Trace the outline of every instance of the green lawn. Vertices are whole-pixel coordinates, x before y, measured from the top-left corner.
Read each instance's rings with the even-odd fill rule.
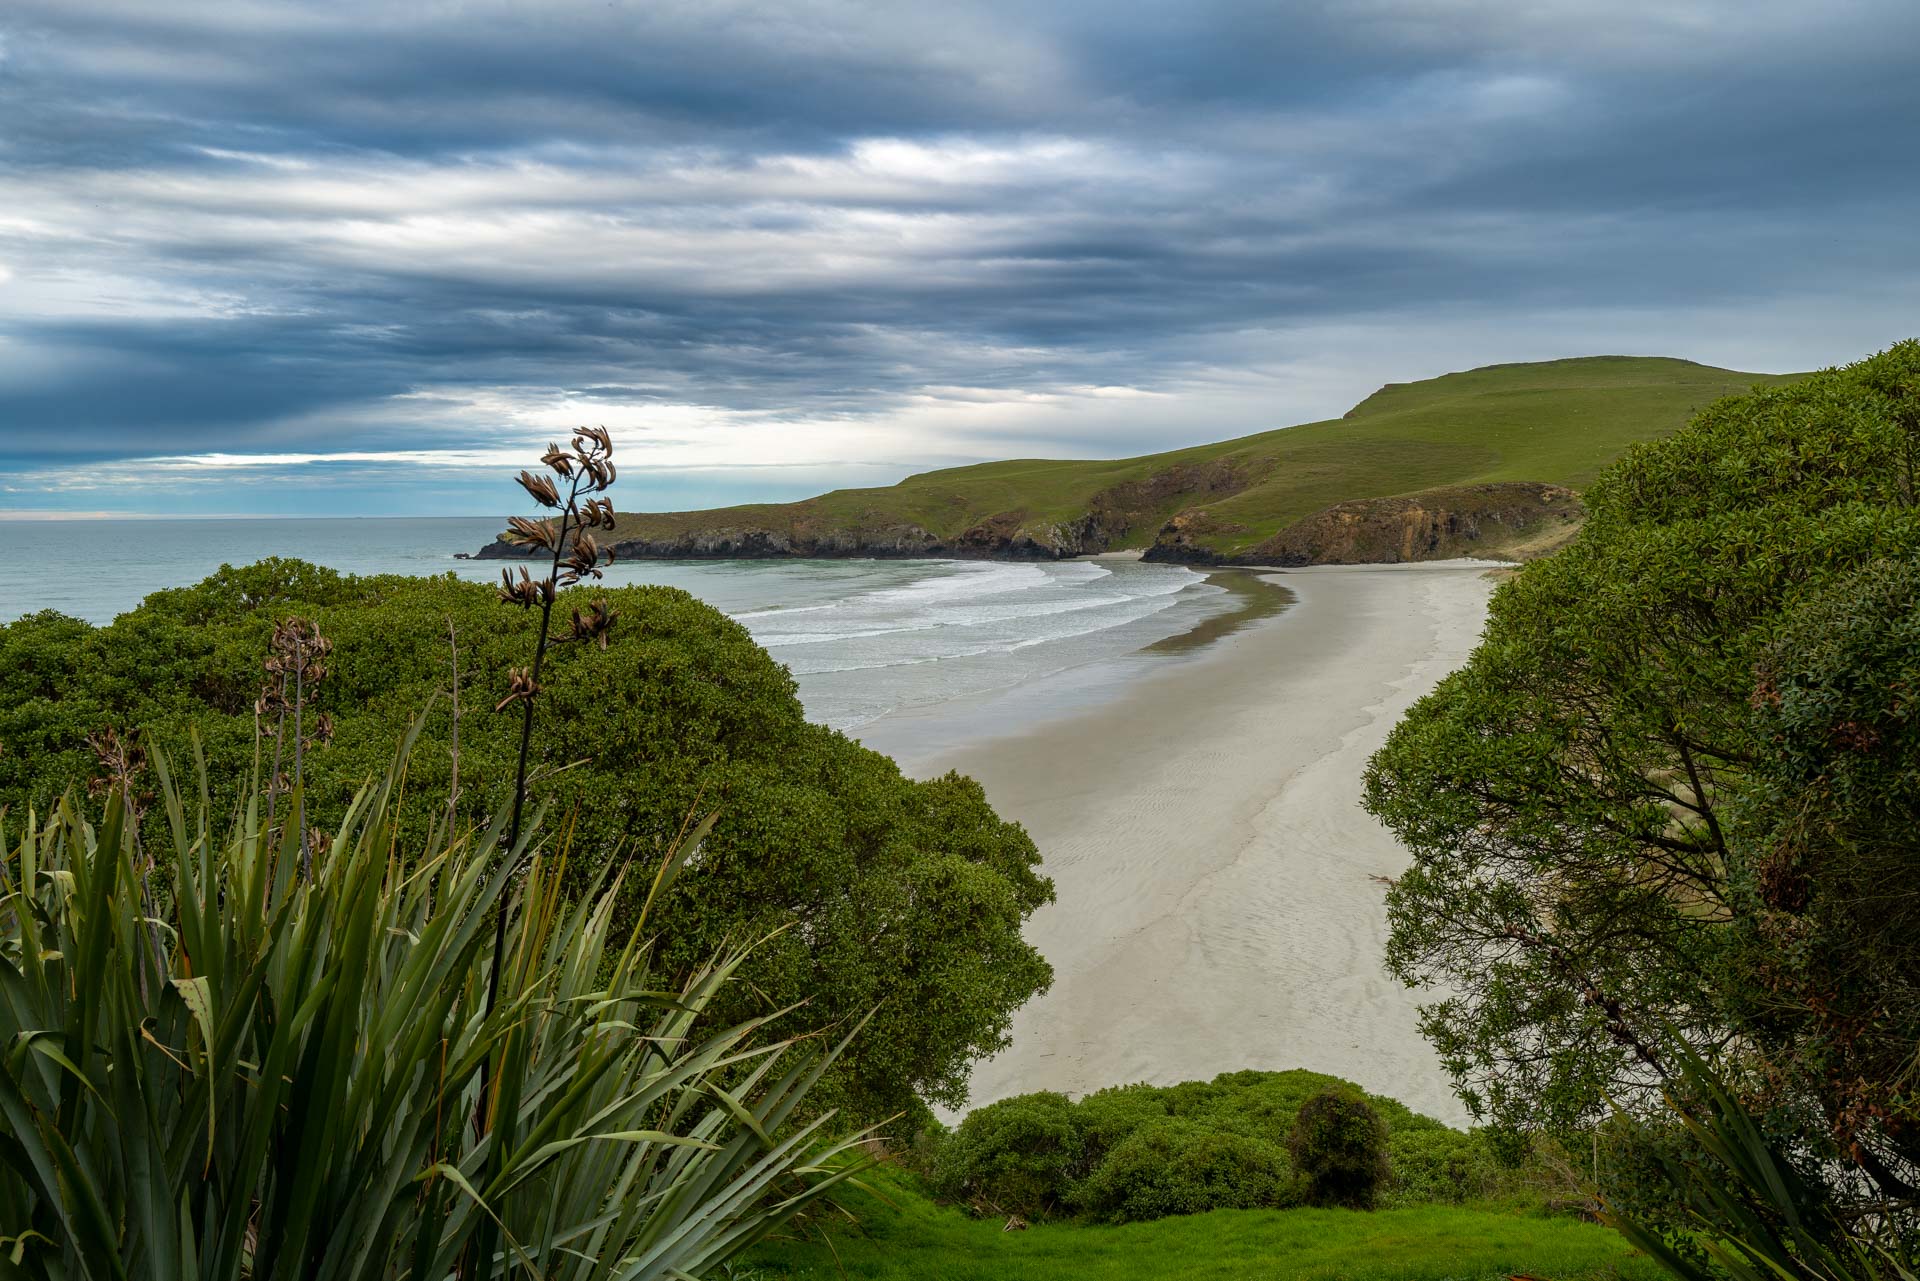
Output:
[[[820,1235],[765,1244],[732,1274],[740,1281],[1126,1281],[1500,1281],[1515,1274],[1557,1281],[1609,1278],[1652,1281],[1665,1275],[1610,1230],[1577,1220],[1502,1209],[1431,1206],[1366,1213],[1340,1210],[1224,1211],[1114,1227],[1041,1224],[1024,1231],[1004,1232],[999,1220],[976,1220],[929,1202],[904,1175],[883,1171],[876,1178],[892,1205],[857,1191],[842,1199],[858,1224],[839,1223]]]
[[[1250,548],[1291,522],[1345,500],[1408,494],[1439,487],[1495,481],[1538,481],[1581,487],[1630,444],[1675,432],[1695,411],[1722,396],[1795,376],[1749,374],[1658,357],[1595,357],[1537,363],[1494,366],[1381,389],[1343,417],[1175,451],[1122,460],[1014,460],[922,473],[890,487],[836,491],[797,503],[621,517],[623,533],[662,537],[689,529],[747,525],[787,529],[857,528],[913,523],[946,538],[990,517],[1010,514],[1029,527],[1073,521],[1102,502],[1128,510],[1134,521],[1121,545],[1145,546],[1168,517],[1201,505],[1222,529],[1199,540],[1223,554]],[[1206,469],[1212,473],[1205,483],[1182,483]],[[1161,489],[1140,489],[1157,478]]]

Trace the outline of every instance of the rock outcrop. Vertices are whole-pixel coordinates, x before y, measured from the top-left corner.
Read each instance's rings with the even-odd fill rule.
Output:
[[[803,557],[956,558],[1051,560],[1106,551],[1137,529],[1163,521],[1167,508],[1185,499],[1236,493],[1264,472],[1232,459],[1218,459],[1199,464],[1176,464],[1143,479],[1112,486],[1095,494],[1086,513],[1069,521],[1038,520],[1025,510],[1008,510],[978,520],[951,537],[941,537],[916,524],[887,523],[871,520],[838,525],[824,520],[804,503],[779,510],[792,514],[781,523],[696,525],[688,522],[689,513],[675,517],[622,517],[622,526],[609,541],[620,558],[686,559]],[[527,555],[520,547],[497,540],[475,554],[482,559],[515,559]]]
[[[1036,520],[1026,511],[1006,511],[976,521],[951,537],[942,537],[917,524],[868,521],[837,525],[796,504],[791,522],[694,524],[685,517],[621,517],[622,528],[608,541],[621,559],[749,559],[795,557],[950,558],[1053,560],[1105,551],[1157,521],[1157,535],[1145,558],[1170,563],[1268,565],[1391,563],[1468,556],[1524,558],[1551,550],[1571,536],[1584,512],[1575,493],[1559,486],[1522,482],[1459,486],[1398,497],[1346,501],[1297,521],[1243,552],[1222,556],[1211,545],[1245,532],[1243,527],[1186,501],[1237,494],[1256,478],[1231,459],[1196,466],[1182,465],[1099,492],[1084,515],[1069,521]],[[481,559],[519,559],[527,552],[498,540],[475,553]]]
[[[1225,558],[1197,543],[1200,537],[1226,531],[1201,509],[1181,513],[1163,527],[1148,559],[1179,562],[1287,566],[1396,563],[1467,557],[1527,559],[1550,553],[1572,537],[1585,513],[1575,492],[1560,486],[1528,482],[1508,482],[1441,488],[1406,496],[1344,501],[1290,524],[1275,535],[1238,554]]]
[[[1104,549],[1104,543],[1091,537],[1085,522],[1029,526],[1010,515],[977,523],[954,539],[941,539],[918,525],[904,524],[870,528],[721,526],[642,536],[603,538],[620,559],[754,559],[791,557],[952,558],[1055,560]],[[478,559],[518,559],[529,554],[524,548],[497,540],[475,553]]]
[[[942,541],[917,525],[894,525],[868,530],[831,528],[814,531],[747,526],[721,526],[683,530],[649,536],[602,537],[621,559],[754,559],[793,557],[889,557],[902,558],[956,555]],[[522,547],[497,540],[475,553],[478,559],[518,559],[531,554]]]

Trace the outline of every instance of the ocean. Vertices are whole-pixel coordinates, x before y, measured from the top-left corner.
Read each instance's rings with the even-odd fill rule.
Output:
[[[930,560],[776,560],[620,562],[606,571],[609,584],[661,584],[682,588],[741,622],[770,653],[793,672],[809,717],[843,730],[858,731],[896,713],[921,718],[933,710],[1016,694],[1029,705],[1112,677],[1115,664],[1163,660],[1220,633],[1241,616],[1264,612],[1240,584],[1185,567],[1103,558],[1049,563]],[[0,521],[0,622],[49,608],[101,625],[134,606],[150,591],[197,582],[225,563],[243,564],[268,556],[294,556],[350,573],[453,574],[475,580],[496,579],[501,563],[455,559],[490,542],[505,521],[487,517],[15,522]]]

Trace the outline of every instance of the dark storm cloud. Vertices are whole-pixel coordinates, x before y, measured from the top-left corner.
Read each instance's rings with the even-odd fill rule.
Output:
[[[1383,376],[1420,373],[1419,337],[1480,316],[1492,349],[1550,313],[1805,311],[1810,336],[1835,298],[1857,295],[1881,342],[1904,336],[1920,266],[1912,223],[1920,9],[1903,0],[1807,7],[1764,0],[1623,3],[1390,0],[1280,4],[481,3],[434,5],[14,0],[0,16],[0,505],[33,506],[34,474],[65,462],[167,455],[462,450],[516,437],[564,392],[593,406],[699,406],[715,449],[728,415],[807,422],[900,416],[899,458],[937,458],[1008,436],[1094,453],[1163,431],[1167,416],[1086,420],[977,416],[965,430],[926,405],[967,405],[982,387],[1051,404],[1077,387],[1253,398],[1221,368],[1302,359],[1329,346],[1300,335],[1384,323],[1412,350],[1373,362]],[[1786,342],[1774,328],[1766,349],[1799,364],[1834,358],[1818,341]],[[1614,339],[1628,324],[1567,322],[1568,343]],[[1433,340],[1432,361],[1468,348]]]

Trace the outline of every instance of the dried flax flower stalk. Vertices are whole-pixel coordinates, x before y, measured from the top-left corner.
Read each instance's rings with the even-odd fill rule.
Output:
[[[307,732],[306,709],[328,672],[326,662],[334,648],[313,620],[290,616],[275,626],[264,667],[268,680],[255,706],[256,725],[270,713],[275,719],[273,764],[268,785],[269,809],[268,829],[272,830],[279,794],[289,788],[280,770],[288,712],[293,718],[294,777],[290,788],[297,801],[296,824],[301,851],[302,879],[311,880],[311,852],[307,842],[304,797],[304,763],[306,748],[330,741],[334,729],[330,715],[316,714],[311,735]]]
[[[522,470],[516,482],[540,508],[555,514],[539,518],[513,517],[503,538],[533,553],[547,553],[547,574],[536,580],[527,568],[503,569],[497,593],[503,603],[525,610],[538,609],[540,617],[533,659],[528,666],[511,669],[507,689],[495,706],[496,713],[519,705],[521,729],[510,818],[501,843],[508,858],[520,847],[531,743],[543,669],[551,641],[592,642],[604,650],[618,615],[602,598],[585,611],[572,609],[570,627],[562,636],[553,636],[553,609],[559,589],[604,576],[601,566],[614,560],[611,547],[601,547],[594,533],[615,531],[614,507],[604,495],[617,479],[611,437],[604,427],[575,429],[569,448],[553,442],[540,459],[548,475]],[[497,912],[494,945],[485,1011],[492,1014],[500,983],[507,913]],[[492,1094],[484,1071],[481,1096],[476,1105],[475,1126],[483,1134],[489,1127]]]
[[[152,858],[145,850],[141,834],[142,820],[155,794],[139,790],[138,781],[147,769],[146,749],[130,735],[123,736],[110,725],[84,738],[102,771],[89,781],[87,789],[92,796],[118,795],[122,800],[132,838],[135,861],[140,879],[142,908],[149,924],[147,931],[156,975],[165,973],[165,954],[151,889]],[[143,972],[140,977],[142,993],[146,995],[147,976]]]

